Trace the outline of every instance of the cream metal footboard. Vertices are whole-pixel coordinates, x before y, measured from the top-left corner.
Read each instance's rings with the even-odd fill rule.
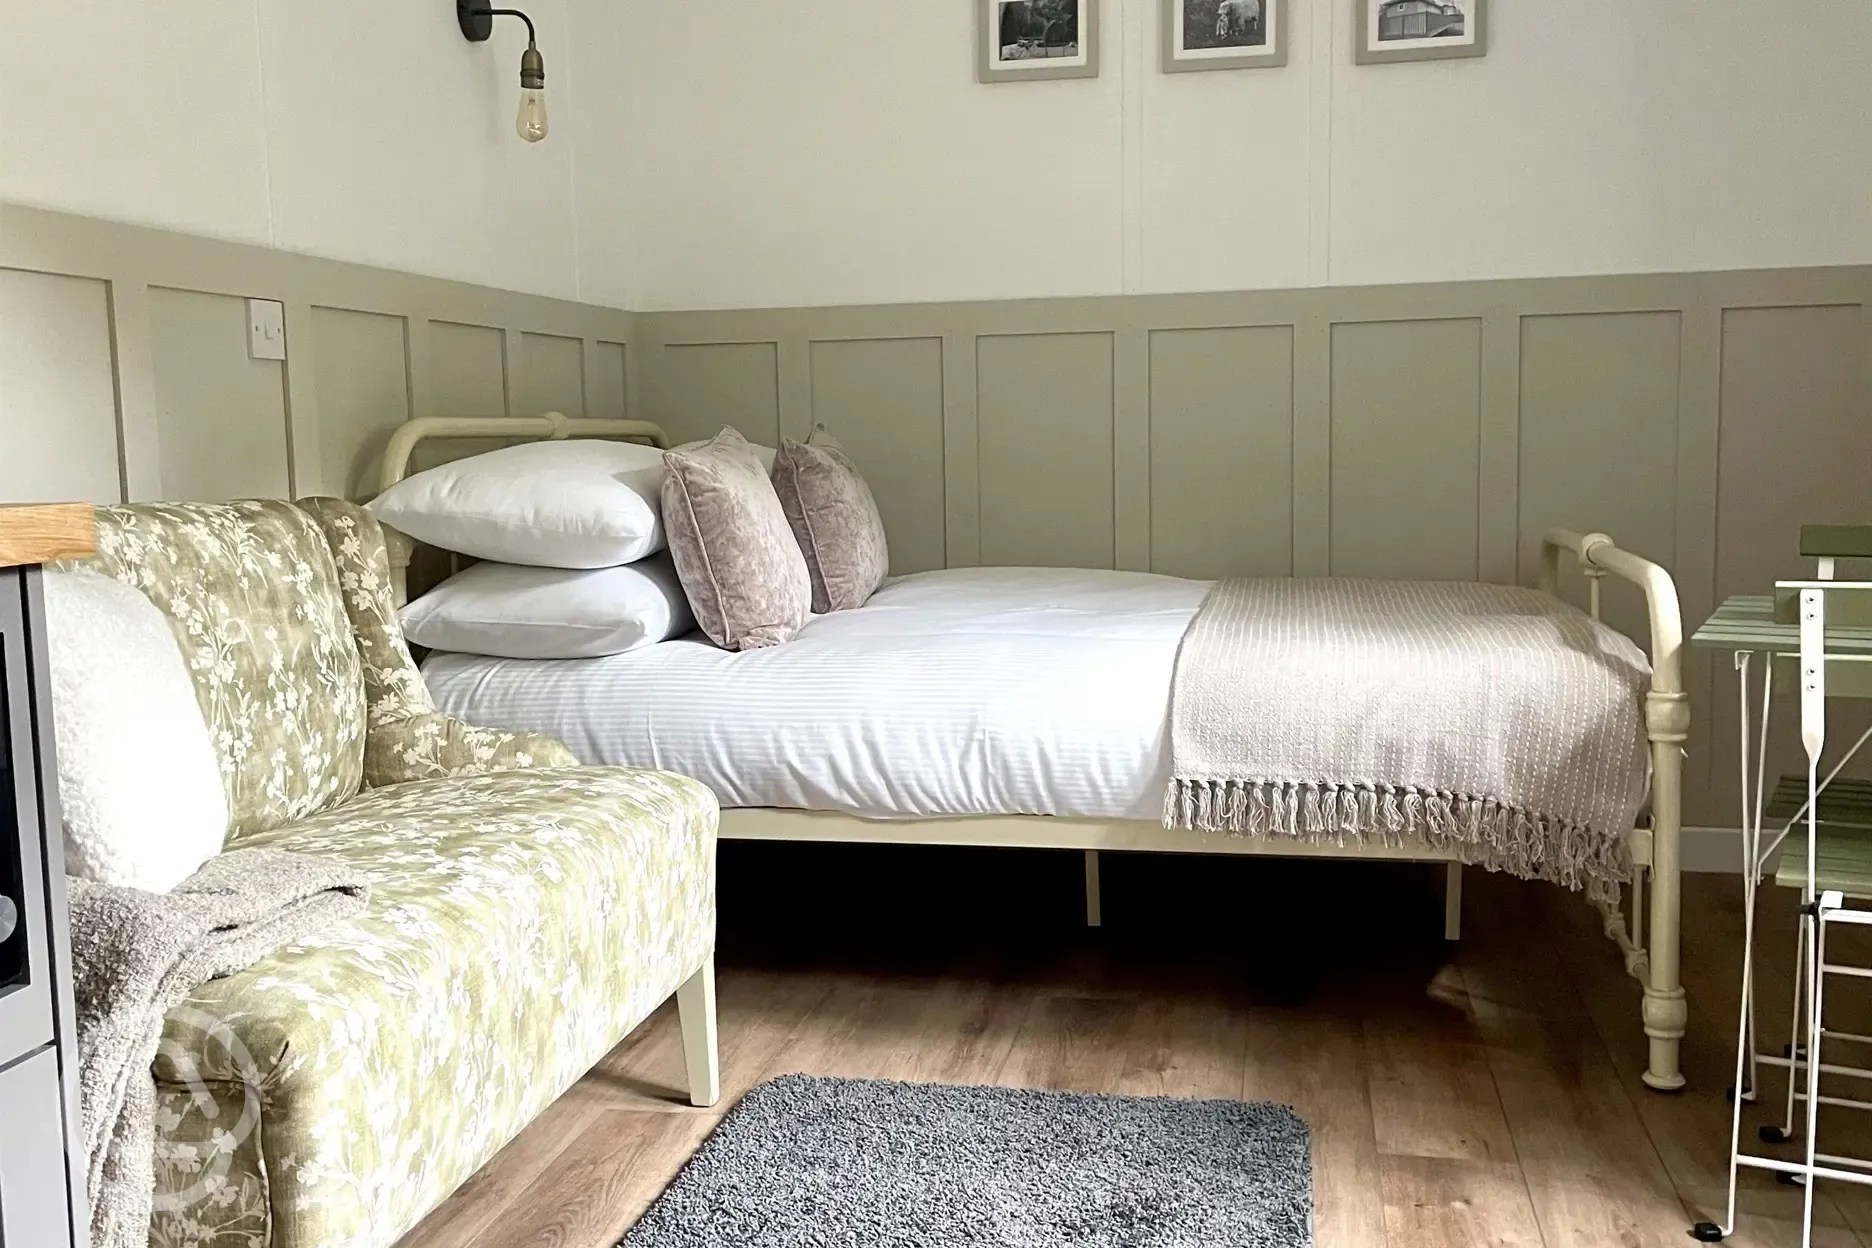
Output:
[[[1682,677],[1683,628],[1678,597],[1670,574],[1658,565],[1620,549],[1606,534],[1553,529],[1543,535],[1538,584],[1542,591],[1556,594],[1561,551],[1573,552],[1588,580],[1590,614],[1599,619],[1602,581],[1609,574],[1637,585],[1645,595],[1648,609],[1652,681],[1646,696],[1645,725],[1652,755],[1651,820],[1647,845],[1634,838],[1634,858],[1649,872],[1651,884],[1649,954],[1628,948],[1627,967],[1644,985],[1642,1017],[1651,1052],[1643,1081],[1656,1090],[1673,1091],[1685,1086],[1680,1067],[1680,1048],[1687,1022],[1687,1005],[1680,977],[1681,897],[1682,761],[1690,723],[1690,708]],[[1642,875],[1634,880],[1634,923],[1642,921]]]
[[[1627,970],[1643,984],[1642,1018],[1650,1049],[1644,1083],[1667,1092],[1685,1086],[1678,1057],[1688,1014],[1680,976],[1680,843],[1682,799],[1682,748],[1688,734],[1689,708],[1681,677],[1682,623],[1674,583],[1664,568],[1618,548],[1608,536],[1554,529],[1543,537],[1538,587],[1556,594],[1561,552],[1571,551],[1588,579],[1591,613],[1598,619],[1602,581],[1609,575],[1631,582],[1645,593],[1649,611],[1652,682],[1646,698],[1645,720],[1653,770],[1650,826],[1635,829],[1630,842],[1635,866],[1631,931],[1616,910],[1605,911],[1606,932],[1623,950]],[[1425,847],[1341,847],[1201,834],[1148,822],[1039,816],[962,817],[919,820],[874,820],[830,812],[741,807],[722,810],[720,835],[733,839],[1049,848],[1084,851],[1088,923],[1099,922],[1099,853],[1103,850],[1374,858],[1447,863],[1445,933],[1454,940],[1460,921],[1461,865],[1450,852]],[[537,417],[428,417],[412,420],[397,430],[386,449],[379,482],[386,489],[408,475],[410,457],[419,442],[445,438],[615,438],[668,446],[661,427],[641,421],[570,419],[557,412]],[[412,545],[405,536],[389,532],[391,569],[399,604],[403,599]],[[1650,874],[1648,941],[1642,875]]]

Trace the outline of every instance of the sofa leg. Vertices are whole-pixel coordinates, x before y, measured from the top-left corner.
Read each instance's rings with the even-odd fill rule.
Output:
[[[699,1107],[710,1107],[717,1103],[720,1095],[716,1000],[712,954],[695,973],[677,989],[677,999],[691,1103]]]

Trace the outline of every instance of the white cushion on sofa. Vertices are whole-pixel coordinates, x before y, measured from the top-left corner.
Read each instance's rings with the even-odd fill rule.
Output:
[[[638,444],[593,440],[568,440],[527,443],[455,461],[415,474],[381,494],[367,506],[381,522],[423,543],[474,557],[512,564],[562,568],[601,568],[634,562],[664,546],[659,502],[664,452]]]
[[[179,647],[162,612],[135,588],[88,569],[44,574],[48,643],[67,873],[86,879],[159,892],[169,891],[222,850],[229,820],[227,798],[215,751]]]
[[[405,607],[401,616],[407,640],[432,649],[507,658],[558,659],[600,657],[646,646],[693,629],[694,621],[669,555],[665,552],[632,565],[594,570],[566,570],[482,562],[456,575]]]

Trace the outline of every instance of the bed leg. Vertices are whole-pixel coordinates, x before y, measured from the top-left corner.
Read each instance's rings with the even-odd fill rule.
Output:
[[[1647,697],[1647,724],[1652,744],[1653,778],[1653,832],[1648,960],[1648,978],[1644,990],[1642,1016],[1650,1052],[1643,1082],[1656,1091],[1676,1091],[1686,1084],[1680,1068],[1680,1049],[1689,1014],[1680,975],[1681,868],[1680,863],[1682,741],[1687,737],[1688,709],[1684,694],[1652,693]]]
[[[1641,949],[1645,948],[1645,870],[1641,867],[1634,867],[1631,884],[1631,938],[1634,945]]]
[[[1459,941],[1461,937],[1463,866],[1461,862],[1453,861],[1446,864],[1444,895],[1444,937],[1446,941]]]
[[[1085,850],[1084,857],[1086,927],[1097,928],[1102,927],[1102,894],[1100,872],[1100,856],[1098,850]]]

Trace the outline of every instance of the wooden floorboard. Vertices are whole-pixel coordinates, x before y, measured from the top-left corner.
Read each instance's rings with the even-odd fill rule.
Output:
[[[1263,1099],[1294,1105],[1311,1127],[1319,1248],[1676,1247],[1693,1219],[1721,1215],[1741,937],[1739,885],[1733,876],[1686,880],[1685,955],[1693,1023],[1684,1056],[1692,1087],[1672,1097],[1644,1090],[1638,992],[1583,901],[1548,887],[1470,872],[1464,942],[1443,943],[1435,874],[1427,868],[1107,856],[1105,929],[1087,932],[1079,922],[1078,855],[1006,851],[879,850],[873,847],[724,846],[719,959],[723,1103],[711,1111],[686,1106],[676,1012],[665,1006],[405,1239],[399,1248],[611,1248],[748,1088],[784,1073],[1010,1085],[1138,1095]],[[1800,1191],[1752,1175],[1744,1185],[1736,1246],[1797,1245]],[[1784,1025],[1794,911],[1783,894],[1764,902],[1761,1019]],[[1827,1186],[1819,1194],[1819,1245],[1872,1248],[1872,1202]],[[1872,1118],[1826,1124],[1831,1140],[1872,1151]],[[1839,1002],[1838,1024],[1872,1033],[1872,996]],[[1749,1109],[1747,1132],[1778,1115],[1780,1080],[1764,1079],[1763,1105]]]
[[[1384,1202],[1385,1231],[1389,1248],[1540,1248],[1543,1241],[1521,1170],[1515,1163],[1482,1163],[1444,1158],[1388,1155],[1379,1160],[1379,1180]]]

